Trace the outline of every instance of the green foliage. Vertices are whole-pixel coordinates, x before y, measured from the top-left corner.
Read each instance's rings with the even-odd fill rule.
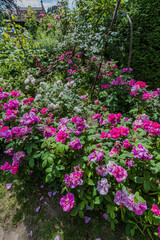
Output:
[[[159,87],[160,65],[160,57],[159,59],[160,51],[159,43],[160,29],[160,17],[159,19],[160,7],[159,0],[151,1],[153,0],[136,0],[134,1],[128,1],[127,6],[127,11],[133,23],[133,49],[132,53],[131,66],[134,70],[134,75],[136,79],[143,81],[145,80],[151,87]],[[130,26],[128,20],[123,12],[123,8],[117,19],[117,23],[111,36],[112,36],[107,48],[106,51],[107,56],[113,58],[126,66],[127,66],[128,57],[129,53],[130,37]]]

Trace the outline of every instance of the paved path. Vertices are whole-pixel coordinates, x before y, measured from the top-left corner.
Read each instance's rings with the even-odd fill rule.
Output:
[[[28,235],[28,233],[25,225],[23,224],[25,223],[21,223],[17,228],[13,228],[9,230],[4,230],[1,226],[0,229],[0,240],[26,240],[31,239]]]

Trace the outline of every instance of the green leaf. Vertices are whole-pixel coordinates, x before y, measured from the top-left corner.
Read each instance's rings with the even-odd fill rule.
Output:
[[[87,179],[86,183],[87,181],[88,185],[93,186],[95,185],[93,181],[94,180],[89,179]]]
[[[76,216],[78,212],[78,208],[76,208],[72,209],[72,211],[70,213],[71,216]]]
[[[149,192],[151,188],[150,181],[144,180],[144,184],[143,184],[145,192]]]
[[[42,164],[42,168],[45,168],[47,164],[47,160],[44,160]]]
[[[94,204],[100,204],[101,202],[100,197],[96,197],[94,201]]]
[[[52,157],[48,157],[48,162],[51,164],[53,164],[53,158]]]
[[[80,218],[84,218],[84,212],[81,210],[79,210],[79,216]]]
[[[34,159],[32,158],[30,158],[29,163],[29,167],[32,168],[34,167]]]

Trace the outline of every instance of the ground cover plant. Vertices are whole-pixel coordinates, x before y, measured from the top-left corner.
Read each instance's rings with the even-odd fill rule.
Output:
[[[160,235],[160,184],[159,180],[160,158],[159,144],[160,140],[160,88],[152,90],[146,82],[134,79],[134,70],[128,66],[119,67],[114,60],[106,61],[103,52],[110,34],[104,28],[96,45],[95,40],[101,26],[110,19],[114,20],[111,15],[116,4],[115,14],[119,6],[112,1],[108,1],[107,7],[109,15],[106,20],[104,11],[100,18],[94,20],[91,16],[94,7],[101,8],[98,2],[89,3],[90,9],[86,10],[82,3],[77,1],[77,9],[69,10],[65,2],[58,5],[58,14],[46,15],[41,13],[41,20],[38,27],[34,28],[35,20],[34,12],[29,8],[25,15],[27,30],[16,24],[13,16],[5,31],[4,36],[0,43],[1,51],[0,72],[0,134],[1,150],[5,155],[7,160],[1,163],[0,169],[3,181],[5,177],[20,181],[25,181],[28,186],[34,181],[41,185],[45,183],[47,188],[59,193],[57,200],[64,212],[69,212],[71,216],[87,224],[94,222],[94,217],[100,213],[110,225],[112,230],[116,229],[116,224],[123,222],[128,235],[133,236],[138,229],[143,235],[147,233],[149,238],[154,239]],[[36,36],[41,33],[46,38],[54,40],[48,46]],[[15,27],[16,32],[14,37],[7,34],[11,27]],[[89,239],[97,238],[97,234],[93,234]],[[37,206],[36,212],[40,212],[41,206]],[[107,23],[111,30],[114,25]],[[93,38],[92,44],[87,40]],[[13,185],[7,185],[8,189]],[[81,24],[78,25],[78,18]],[[93,26],[89,26],[93,21]],[[85,239],[85,234],[81,237]]]

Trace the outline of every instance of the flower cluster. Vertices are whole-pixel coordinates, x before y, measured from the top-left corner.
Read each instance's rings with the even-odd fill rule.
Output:
[[[148,150],[146,149],[145,148],[142,144],[138,144],[137,148],[135,145],[133,148],[131,153],[133,154],[134,158],[138,158],[142,160],[149,160],[150,161],[151,160],[153,156],[149,154],[148,155]]]
[[[107,165],[107,169],[109,174],[114,176],[118,182],[120,182],[126,179],[128,175],[127,176],[127,171],[122,167],[117,165],[115,162],[111,161],[109,161],[109,163]]]
[[[119,189],[116,193],[115,199],[114,200],[116,204],[123,206],[123,205],[128,209],[133,212],[137,215],[142,215],[143,213],[147,208],[146,201],[145,203],[141,203],[139,200],[135,205],[134,199],[135,195],[131,194],[128,195],[127,191],[123,189],[122,191],[120,190]]]
[[[80,139],[76,138],[76,139],[72,141],[67,145],[71,146],[71,147],[73,150],[82,148],[83,145],[80,143]]]
[[[94,152],[87,157],[89,157],[89,161],[92,162],[98,161],[102,162],[103,158],[105,155],[103,151],[102,150],[98,151],[97,151],[93,149],[92,151]]]

